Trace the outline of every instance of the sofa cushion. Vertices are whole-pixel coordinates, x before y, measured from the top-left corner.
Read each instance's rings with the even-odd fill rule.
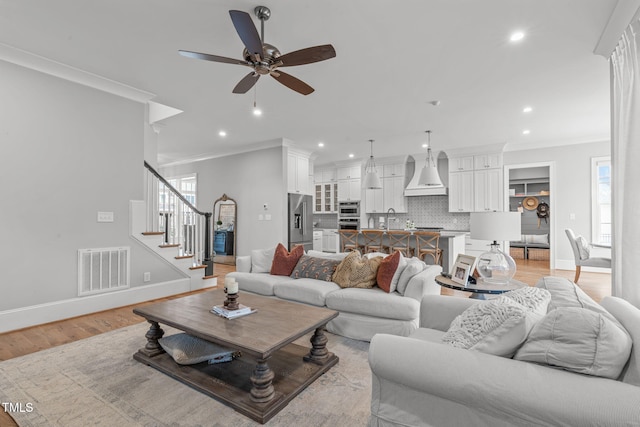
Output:
[[[441,343],[445,332],[440,330],[427,328],[423,328],[421,327],[416,330],[409,335],[410,338],[418,339],[424,341],[432,342],[437,343]]]
[[[415,257],[406,259],[407,264],[406,265],[400,274],[397,285],[396,291],[402,295],[403,295],[409,282],[411,278],[423,271],[427,267],[425,263],[421,260]]]
[[[326,306],[334,310],[359,314],[375,317],[403,320],[411,320],[419,318],[420,303],[412,298],[403,297],[396,293],[387,293],[376,287],[371,289],[353,288],[349,288],[341,289],[331,293],[326,296]]]
[[[251,272],[256,273],[269,273],[271,268],[272,262],[276,248],[274,246],[273,248],[253,250],[251,252]]]
[[[400,251],[396,251],[392,256],[388,256],[381,261],[376,278],[376,280],[378,287],[388,293],[394,292],[397,285],[397,279],[394,285],[393,280],[394,276],[400,277],[400,273],[398,270],[399,265],[402,255]]]
[[[333,274],[340,261],[327,258],[312,257],[304,254],[299,260],[292,272],[291,277],[295,279],[306,278],[327,281],[332,281]]]
[[[304,255],[304,246],[298,245],[293,248],[291,252],[287,251],[286,247],[280,243],[276,247],[270,271],[270,274],[277,275],[290,276],[301,256]]]
[[[317,251],[313,250],[309,250],[306,254],[313,257],[320,258],[327,258],[335,260],[342,261],[348,254],[348,252],[340,252],[336,253]]]
[[[341,289],[338,285],[332,282],[325,281],[306,278],[302,278],[276,283],[273,289],[276,296],[282,299],[310,304],[317,306],[325,306],[325,297],[332,292]]]
[[[533,327],[526,341],[515,355],[514,359],[545,364],[584,374],[604,377],[614,379],[618,378],[629,358],[631,347],[631,339],[626,331],[616,321],[612,321],[609,316],[587,309],[575,307],[560,307],[550,312]]]
[[[603,298],[601,303],[603,307],[617,319],[630,335],[633,343],[629,360],[622,372],[621,381],[640,387],[640,310],[627,301],[617,297],[608,296]]]
[[[544,316],[529,310],[512,299],[505,296],[501,296],[495,299],[473,305],[467,309],[453,320],[449,329],[443,337],[442,341],[455,347],[474,350],[489,354],[506,357],[511,357],[524,341],[535,324]]]
[[[246,291],[267,296],[273,296],[274,292],[273,288],[276,283],[292,281],[295,279],[284,276],[276,276],[265,273],[248,273],[234,272],[229,274],[225,277],[233,277],[238,283],[240,291]]]
[[[351,251],[345,258],[336,268],[332,280],[343,288],[372,288],[376,282],[376,278],[379,266],[383,258],[379,257],[371,258],[364,257],[357,251]]]
[[[561,277],[550,276],[539,279],[535,287],[545,289],[551,293],[551,300],[548,307],[548,312],[559,307],[573,307],[584,308],[607,315],[612,319],[614,319],[603,307],[598,304],[576,285],[571,280]]]

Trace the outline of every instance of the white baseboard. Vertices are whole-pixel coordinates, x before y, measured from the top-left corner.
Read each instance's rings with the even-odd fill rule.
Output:
[[[172,281],[145,286],[136,287],[109,293],[76,298],[14,309],[0,312],[0,333],[60,320],[146,301],[191,291],[191,282],[189,278],[185,278]]]

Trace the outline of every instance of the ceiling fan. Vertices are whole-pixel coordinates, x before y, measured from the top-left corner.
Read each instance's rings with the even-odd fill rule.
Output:
[[[316,46],[299,50],[282,55],[276,47],[264,42],[264,21],[268,20],[271,14],[270,9],[264,6],[259,6],[254,9],[254,12],[261,22],[261,34],[260,36],[249,14],[243,11],[233,10],[229,11],[231,19],[236,30],[245,47],[243,54],[244,60],[241,60],[208,54],[183,50],[179,50],[180,54],[187,57],[217,62],[249,66],[254,70],[247,75],[233,88],[233,93],[243,94],[250,90],[256,83],[261,75],[269,75],[285,86],[304,95],[311,94],[315,90],[303,81],[279,70],[280,67],[303,65],[330,59],[336,56],[335,50],[331,44]]]

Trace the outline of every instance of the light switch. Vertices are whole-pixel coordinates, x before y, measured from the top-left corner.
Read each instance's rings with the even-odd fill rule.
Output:
[[[258,216],[258,220],[261,221],[265,220],[264,219],[264,215],[263,214],[259,214]]]
[[[271,219],[271,214],[266,214],[265,216],[265,220],[270,221]]]
[[[570,216],[570,220],[575,220],[576,218],[576,217],[575,213],[570,213],[569,218]]]

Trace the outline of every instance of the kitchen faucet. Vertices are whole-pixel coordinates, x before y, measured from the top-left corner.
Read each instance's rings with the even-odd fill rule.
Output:
[[[391,219],[395,220],[396,219],[395,216],[391,218],[389,218],[389,214],[392,210],[393,212],[393,214],[396,215],[396,212],[394,208],[390,208],[387,210],[386,217],[386,222],[387,232],[389,231],[390,225],[389,220]]]

